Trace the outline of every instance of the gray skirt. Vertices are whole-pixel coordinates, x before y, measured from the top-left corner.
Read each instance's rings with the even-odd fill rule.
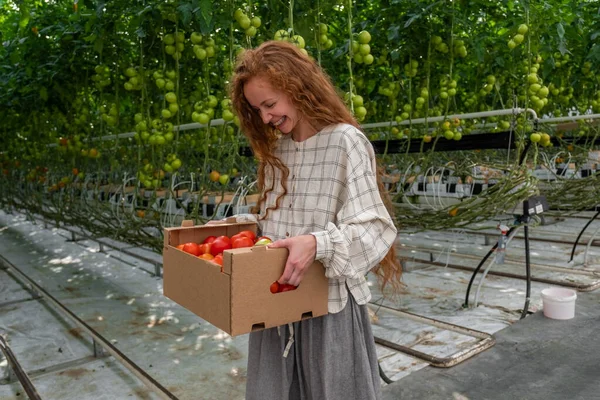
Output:
[[[251,333],[249,340],[249,349],[247,375],[246,400],[376,400],[381,398],[381,394],[377,355],[368,312],[366,305],[357,305],[353,297],[349,296],[347,305],[341,312],[306,320],[289,325]],[[290,335],[294,340],[290,345]]]

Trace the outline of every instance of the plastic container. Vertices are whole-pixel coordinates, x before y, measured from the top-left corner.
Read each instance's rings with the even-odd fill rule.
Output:
[[[575,303],[577,296],[576,292],[574,290],[563,288],[548,288],[542,290],[541,294],[543,302],[543,313],[547,318],[563,320],[572,319],[575,313]]]

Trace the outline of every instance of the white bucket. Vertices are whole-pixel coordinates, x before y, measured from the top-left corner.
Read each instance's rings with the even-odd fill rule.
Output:
[[[577,295],[574,290],[563,288],[549,288],[541,290],[541,294],[543,302],[543,312],[546,317],[553,319],[557,319],[564,320],[573,318],[575,311],[575,302]]]

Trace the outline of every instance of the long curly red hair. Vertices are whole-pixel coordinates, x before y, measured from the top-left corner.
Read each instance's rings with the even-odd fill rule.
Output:
[[[284,192],[270,209],[278,209],[280,202],[287,192],[286,180],[289,174],[288,168],[271,152],[280,135],[276,129],[264,123],[257,112],[255,112],[244,96],[244,85],[254,77],[265,77],[274,88],[286,94],[297,109],[299,114],[305,117],[317,131],[332,124],[347,123],[360,129],[359,124],[346,106],[329,77],[314,60],[305,55],[293,44],[283,41],[267,41],[255,49],[244,50],[239,56],[230,87],[230,94],[234,108],[240,121],[240,127],[249,141],[255,156],[259,162],[257,174],[259,190],[263,193],[257,205],[258,210],[264,202],[268,193],[273,190],[273,186],[265,188],[265,174],[277,168],[283,172],[281,182]],[[402,266],[396,255],[395,247],[393,245],[380,264],[371,270],[381,279],[382,289],[389,283],[396,289],[401,285]],[[381,182],[381,170],[379,167],[377,172],[380,194],[390,214],[394,218],[394,211],[388,194]],[[268,215],[268,208],[263,218]]]

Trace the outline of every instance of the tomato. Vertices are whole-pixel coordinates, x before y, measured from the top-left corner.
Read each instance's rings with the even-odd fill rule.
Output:
[[[252,247],[254,244],[253,240],[251,238],[243,236],[239,236],[239,237],[232,241],[232,248]]]
[[[184,244],[181,244],[177,246],[177,250],[178,249],[183,251]]]
[[[212,242],[210,252],[213,256],[215,256],[220,253],[221,253],[225,250],[233,248],[231,246],[230,238],[226,236],[219,236]]]
[[[277,280],[270,285],[270,289],[271,293],[278,293],[290,291],[294,290],[298,287],[290,284],[280,284]]]
[[[214,170],[212,171],[211,171],[209,175],[209,179],[213,182],[217,182],[219,180],[220,174],[218,171]]]
[[[204,254],[200,254],[198,257],[202,259],[211,261],[215,258],[212,254],[206,253],[202,253]]]
[[[214,241],[216,238],[216,236],[208,236],[207,238],[203,240],[202,244],[208,244],[214,242]]]
[[[217,264],[221,266],[223,265],[223,258],[222,254],[215,255],[212,261]]]
[[[230,238],[232,244],[238,239],[242,237],[244,237],[244,236],[239,234],[239,233],[232,235]]]
[[[270,292],[274,294],[279,292],[279,286],[280,286],[278,282],[276,281],[270,285]]]
[[[204,243],[199,246],[200,254],[210,254],[210,250],[212,245],[211,243]]]
[[[198,244],[192,242],[188,242],[183,245],[183,249],[182,250],[187,253],[191,254],[195,256],[199,256],[200,254],[200,249]]]
[[[297,287],[293,285],[289,284],[281,284],[280,287],[279,291],[282,292],[291,291],[296,289]]]
[[[263,236],[262,236],[258,238],[254,244],[256,246],[268,245],[268,244],[272,243],[272,241],[269,237]]]
[[[253,231],[247,230],[245,230],[240,232],[236,235],[240,235],[245,236],[249,238],[254,242],[256,239],[256,235]]]

